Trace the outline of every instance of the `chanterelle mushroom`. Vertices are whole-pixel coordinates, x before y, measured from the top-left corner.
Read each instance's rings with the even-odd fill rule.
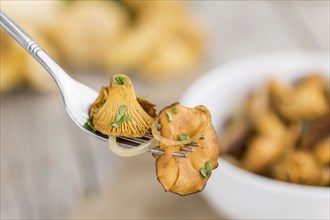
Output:
[[[296,151],[289,154],[281,161],[275,165],[273,169],[272,176],[276,179],[288,182],[297,183],[308,185],[323,185],[323,180],[322,167],[315,159],[311,153],[300,151]]]
[[[215,131],[211,123],[211,119],[208,111],[204,106],[200,106],[193,108],[188,108],[176,103],[160,111],[158,122],[161,128],[161,137],[166,139],[166,145],[160,138],[160,149],[164,151],[165,155],[157,156],[156,166],[158,179],[166,191],[170,191],[182,195],[186,195],[202,191],[211,173],[212,169],[215,169],[218,165],[219,148],[218,141]],[[184,143],[179,146],[178,141],[182,141],[182,143],[189,141],[197,143],[200,146],[192,147],[194,152],[187,152],[181,151],[181,147],[185,147]],[[174,152],[180,152],[187,153],[188,157],[184,158],[176,157],[171,154]],[[156,137],[153,126],[153,135]]]
[[[141,98],[136,96],[133,85],[128,77],[123,74],[117,74],[111,78],[109,87],[102,87],[97,98],[91,107],[89,113],[92,125],[98,131],[104,134],[111,136],[142,137],[146,134],[155,120],[156,114],[155,105]]]

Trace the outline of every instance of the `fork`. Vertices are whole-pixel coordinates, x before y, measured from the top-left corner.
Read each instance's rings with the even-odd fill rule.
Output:
[[[98,93],[89,87],[73,79],[29,36],[11,19],[4,13],[0,10],[0,15],[1,21],[0,26],[20,44],[25,49],[43,66],[56,82],[60,90],[64,104],[68,114],[78,127],[89,134],[104,141],[108,141],[108,137],[98,132],[94,133],[85,128],[84,125],[86,121],[89,117],[88,112],[91,105],[97,97]],[[153,138],[151,134],[148,134],[141,138],[137,138],[117,137],[116,140],[121,147],[132,148]],[[165,153],[158,148],[154,148],[149,151],[154,154],[161,155]],[[171,155],[178,157],[187,157],[187,153],[175,152]],[[182,151],[193,152],[192,148],[186,146],[179,149]],[[193,142],[187,145],[198,147],[198,143]]]

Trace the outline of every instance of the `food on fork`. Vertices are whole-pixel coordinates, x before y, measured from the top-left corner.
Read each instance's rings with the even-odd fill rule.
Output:
[[[138,137],[142,137],[149,133],[152,125],[156,117],[156,110],[154,104],[140,97],[136,96],[133,85],[128,77],[123,74],[117,74],[111,79],[109,87],[102,87],[100,90],[99,95],[92,105],[89,112],[90,117],[85,124],[85,128],[94,132],[98,131],[105,135],[109,135],[109,148],[116,154],[120,156],[127,157],[135,156],[148,151],[153,148],[155,148],[158,144],[157,140],[152,139],[133,148],[129,149],[121,147],[117,145],[116,136],[122,136],[131,138]]]
[[[160,150],[164,151],[165,155],[156,155],[157,178],[166,191],[170,191],[182,195],[186,195],[202,191],[213,169],[217,168],[219,151],[217,136],[211,122],[210,112],[203,106],[198,106],[194,108],[184,107],[177,102],[161,110],[158,117],[158,125],[154,125],[152,129],[154,137],[160,141]],[[187,152],[187,158],[173,157],[173,152],[181,152],[185,147],[191,148],[193,152]],[[158,127],[160,131],[157,130]]]
[[[89,113],[90,118],[86,122],[85,127],[90,130],[104,134],[109,136],[109,148],[116,154],[120,156],[127,157],[135,156],[148,151],[159,146],[161,155],[152,154],[157,160],[156,165],[157,177],[165,190],[181,195],[187,195],[198,192],[203,190],[210,176],[213,169],[217,168],[218,164],[219,147],[216,133],[211,123],[211,115],[205,106],[198,106],[194,108],[189,108],[176,103],[169,106],[160,111],[157,119],[155,105],[148,101],[136,96],[133,86],[129,78],[123,74],[118,74],[112,77],[109,87],[105,87],[101,88],[99,95],[91,107]],[[116,137],[128,138],[142,137],[152,132],[153,138],[142,143],[138,146],[130,148],[125,148],[118,145]]]
[[[106,135],[111,136],[140,137],[145,136],[156,118],[156,114],[155,105],[144,99],[136,96],[133,86],[129,78],[123,74],[117,74],[111,78],[109,87],[102,87],[97,98],[90,109],[89,114],[92,125],[96,130]]]

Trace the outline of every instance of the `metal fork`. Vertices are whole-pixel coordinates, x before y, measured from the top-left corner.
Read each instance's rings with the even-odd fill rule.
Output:
[[[84,124],[89,116],[88,112],[91,105],[98,96],[97,92],[85,85],[73,79],[30,37],[14,22],[7,15],[0,11],[1,23],[1,27],[6,31],[25,49],[47,70],[56,82],[61,92],[65,107],[69,115],[79,128],[91,135],[104,141],[108,141],[108,137],[98,132],[94,133],[84,128]],[[153,136],[149,134],[141,138],[137,138],[117,137],[117,143],[123,147],[130,148],[147,141]],[[150,153],[161,155],[165,153],[158,148],[150,149]],[[182,157],[187,157],[187,154],[174,151],[173,156]],[[182,147],[180,151],[192,152],[194,149],[187,147]],[[199,144],[195,143],[195,147]],[[91,44],[86,46],[92,46]]]

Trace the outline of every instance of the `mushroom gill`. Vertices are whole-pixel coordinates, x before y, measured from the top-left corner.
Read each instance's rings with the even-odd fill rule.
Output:
[[[147,133],[154,121],[156,116],[155,105],[146,100],[136,96],[133,85],[128,77],[123,74],[117,74],[111,78],[109,87],[102,87],[97,98],[91,107],[89,113],[92,125],[98,131],[104,134],[111,136],[142,137]]]

